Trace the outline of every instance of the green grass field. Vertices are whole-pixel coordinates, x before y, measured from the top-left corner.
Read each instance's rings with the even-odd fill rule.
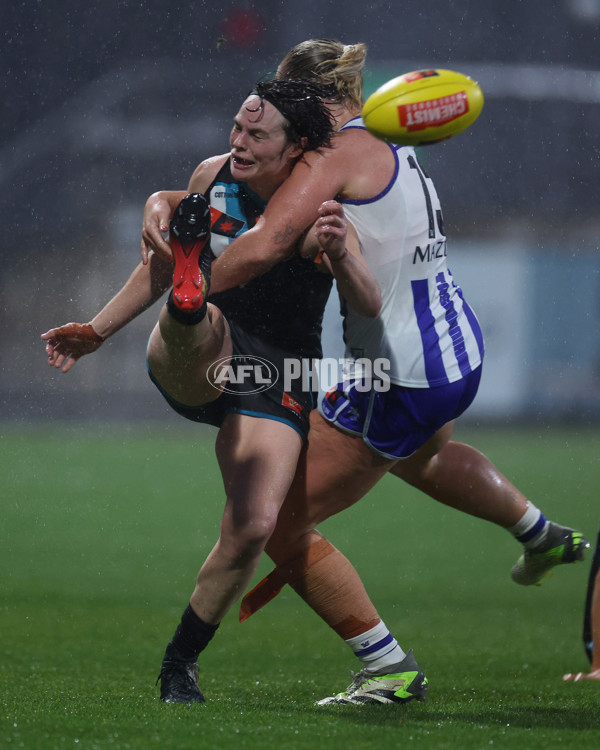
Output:
[[[210,437],[186,428],[71,426],[40,429],[0,428],[2,507],[0,550],[0,748],[107,750],[169,748],[335,749],[430,748],[600,748],[600,683],[562,683],[561,674],[587,667],[581,641],[583,602],[591,554],[584,564],[560,569],[540,588],[517,587],[508,576],[520,548],[505,531],[440,506],[392,478],[386,478],[366,499],[322,528],[354,562],[385,621],[405,649],[412,646],[431,683],[427,702],[400,707],[314,707],[315,700],[344,688],[358,665],[345,645],[289,590],[242,626],[232,611],[201,660],[201,686],[207,698],[206,706],[161,705],[155,683],[162,654],[192,590],[197,569],[217,537],[223,495]],[[599,432],[540,428],[521,431],[470,430],[457,431],[457,437],[478,446],[552,518],[579,527],[594,543],[600,518],[597,491],[600,478]],[[256,577],[268,571],[266,560]]]

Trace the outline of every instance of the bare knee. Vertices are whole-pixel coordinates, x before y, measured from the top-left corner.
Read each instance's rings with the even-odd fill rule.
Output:
[[[307,549],[313,544],[323,538],[319,532],[313,529],[281,530],[278,525],[267,543],[265,549],[266,552],[273,562],[278,565],[300,554]]]
[[[275,527],[276,517],[265,516],[260,518],[252,518],[241,524],[222,523],[219,545],[221,551],[227,558],[231,567],[243,567],[261,555]]]
[[[396,476],[402,479],[412,486],[419,487],[425,482],[434,474],[438,459],[437,455],[430,458],[426,461],[414,462],[410,462],[410,460],[403,461],[401,460],[396,463],[391,472]]]
[[[439,465],[439,454],[447,445],[453,432],[454,422],[449,422],[439,430],[409,458],[399,460],[392,468],[391,473],[412,485],[418,487],[423,483],[428,481],[435,473]]]

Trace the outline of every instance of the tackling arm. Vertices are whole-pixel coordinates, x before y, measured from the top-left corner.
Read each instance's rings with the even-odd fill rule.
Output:
[[[337,147],[306,153],[295,166],[291,174],[270,199],[263,215],[254,227],[233,241],[212,265],[211,292],[220,292],[245,283],[268,270],[276,264],[288,258],[294,250],[297,242],[305,230],[317,219],[319,207],[323,202],[336,196],[342,189],[347,167]]]

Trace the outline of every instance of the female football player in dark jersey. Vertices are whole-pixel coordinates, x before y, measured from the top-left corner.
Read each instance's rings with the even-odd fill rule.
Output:
[[[258,222],[268,200],[294,166],[310,150],[328,146],[333,124],[317,89],[306,84],[272,80],[258,84],[234,118],[229,153],[202,161],[189,182],[189,193],[181,202],[170,225],[175,264],[153,255],[147,265],[140,264],[122,290],[86,325],[72,323],[43,333],[49,364],[68,372],[80,356],[93,350],[173,286],[148,343],[148,367],[150,377],[175,411],[190,419],[219,426],[216,451],[226,490],[226,501],[219,539],[201,569],[189,605],[166,652],[161,669],[161,699],[170,702],[203,702],[197,683],[197,656],[210,640],[226,612],[245,590],[276,522],[277,515],[295,473],[298,457],[307,435],[314,394],[301,376],[286,385],[283,378],[287,362],[319,359],[321,322],[332,276],[319,270],[324,265],[339,279],[341,289],[350,288],[350,298],[365,315],[377,315],[380,303],[379,288],[361,258],[357,243],[349,239],[350,252],[325,244],[322,264],[305,257],[309,242],[317,244],[316,233],[300,242],[302,253],[296,252],[242,288],[218,294],[208,303],[211,263],[235,237],[249,230]],[[182,484],[202,493],[201,466],[182,479]],[[343,221],[323,208],[323,226]],[[267,377],[275,374],[274,380],[265,387]]]

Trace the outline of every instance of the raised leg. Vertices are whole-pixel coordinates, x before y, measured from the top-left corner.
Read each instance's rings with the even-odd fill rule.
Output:
[[[158,322],[151,334],[148,345],[147,354],[148,362],[153,376],[167,393],[178,402],[191,406],[198,406],[213,401],[221,392],[207,380],[207,372],[215,361],[232,356],[232,344],[228,326],[221,311],[215,306],[208,304],[207,315],[196,325],[185,325],[174,319],[165,305],[161,311]]]

